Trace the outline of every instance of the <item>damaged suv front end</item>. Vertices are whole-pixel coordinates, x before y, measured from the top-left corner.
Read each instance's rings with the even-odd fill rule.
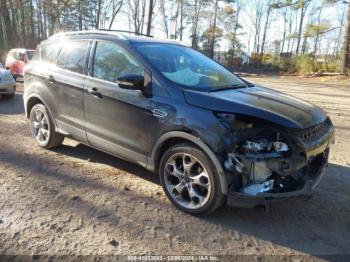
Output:
[[[265,205],[271,201],[292,197],[311,196],[312,191],[321,179],[324,170],[327,165],[330,145],[334,139],[334,132],[331,121],[328,117],[325,121],[309,128],[303,129],[287,128],[262,121],[256,120],[239,120],[235,119],[230,127],[233,143],[225,151],[226,159],[224,163],[225,170],[232,174],[228,194],[228,204],[232,206],[243,207],[252,207],[260,205]]]
[[[190,104],[212,110],[224,129],[217,155],[221,160],[226,176],[228,186],[227,199],[228,205],[238,207],[253,207],[261,205],[266,205],[272,201],[293,197],[309,197],[321,178],[324,170],[328,163],[329,147],[334,141],[334,129],[332,123],[323,110],[316,106],[301,100],[273,90],[253,85],[248,83],[246,87],[238,89],[213,92],[204,96],[198,93],[189,93],[185,94],[187,100]]]

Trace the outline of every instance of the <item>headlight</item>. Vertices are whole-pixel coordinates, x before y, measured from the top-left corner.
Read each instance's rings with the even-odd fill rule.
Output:
[[[264,139],[265,140],[260,140],[259,142],[247,141],[242,145],[242,148],[244,152],[251,153],[258,153],[277,152],[285,152],[289,151],[289,148],[287,144],[283,142],[277,141],[271,141],[271,142]]]

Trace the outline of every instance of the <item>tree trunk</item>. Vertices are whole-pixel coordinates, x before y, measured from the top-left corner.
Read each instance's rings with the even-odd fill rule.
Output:
[[[298,36],[297,43],[296,54],[298,55],[299,53],[301,41],[302,35],[303,25],[304,15],[305,17],[304,6],[301,10],[301,14],[299,23],[299,27]]]
[[[34,24],[34,18],[33,20],[34,14],[33,1],[30,1],[30,27],[31,41],[31,45],[34,45],[36,41],[35,41],[34,37],[35,39]]]
[[[345,33],[344,42],[344,49],[343,62],[343,66],[342,70],[344,74],[349,74],[350,66],[350,1],[348,4],[348,11],[347,24],[347,28]]]
[[[180,41],[184,40],[183,39],[183,0],[180,0]]]
[[[149,0],[149,7],[148,16],[147,31],[147,35],[150,36],[151,34],[150,35],[151,31],[152,18],[153,10],[153,0]]]
[[[212,35],[210,39],[209,46],[209,57],[213,58],[214,56],[215,43],[216,37],[216,30],[217,18],[218,4],[219,0],[215,0],[214,14]]]
[[[25,23],[24,6],[24,5],[23,1],[25,0],[20,0],[21,16],[21,35],[22,43],[24,47],[27,47],[27,42]]]
[[[267,16],[265,24],[264,32],[263,36],[261,49],[261,53],[264,54],[265,42],[266,41],[267,29],[269,24],[269,20],[272,8],[270,7],[272,6],[269,6],[267,12]]]
[[[102,0],[98,0],[98,7],[97,12],[96,25],[96,29],[99,29],[100,25],[100,20],[101,10]]]

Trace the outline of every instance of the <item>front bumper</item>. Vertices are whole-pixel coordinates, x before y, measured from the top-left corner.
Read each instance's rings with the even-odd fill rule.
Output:
[[[318,157],[321,157],[322,160],[318,166],[316,171],[311,175],[305,175],[305,182],[302,188],[299,188],[298,190],[280,193],[269,193],[271,192],[260,193],[256,195],[251,195],[240,192],[233,190],[229,190],[227,197],[227,205],[234,207],[248,208],[252,208],[258,206],[268,206],[270,203],[280,201],[291,198],[303,198],[307,199],[311,197],[313,191],[316,187],[322,178],[326,168],[328,165],[329,148],[332,143],[333,145],[335,138],[333,126],[328,133],[324,137],[318,141],[317,146],[312,146],[306,149],[306,154],[310,159]]]
[[[14,82],[8,82],[4,83],[0,83],[0,95],[3,94],[14,94],[16,90],[16,83]]]

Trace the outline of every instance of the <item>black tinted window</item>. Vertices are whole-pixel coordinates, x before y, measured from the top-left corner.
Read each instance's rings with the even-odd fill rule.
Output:
[[[86,62],[87,53],[89,42],[87,41],[76,41],[67,43],[63,46],[57,61],[57,66],[80,74],[84,72],[84,70]]]
[[[116,44],[109,42],[98,42],[97,45],[95,55],[93,76],[97,78],[102,79],[107,81],[116,82],[116,80],[119,75],[128,73],[143,74],[144,68],[132,57],[123,49]]]
[[[33,55],[35,51],[27,51],[27,56],[30,61],[33,57]]]
[[[60,44],[48,44],[42,47],[41,48],[41,59],[46,62],[51,63],[55,63],[58,55],[60,51],[61,48]]]

